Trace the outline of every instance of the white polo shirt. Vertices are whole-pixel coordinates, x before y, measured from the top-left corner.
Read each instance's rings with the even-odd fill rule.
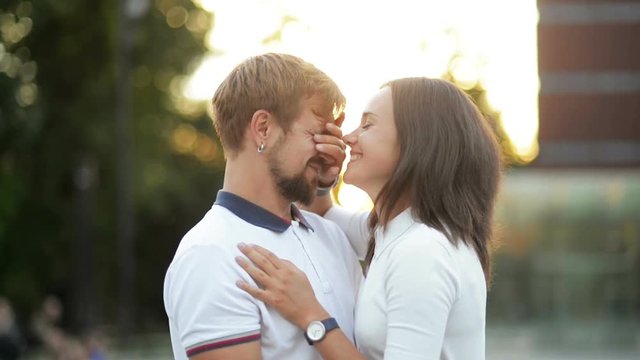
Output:
[[[375,232],[375,252],[366,278],[361,288],[357,302],[355,324],[357,346],[367,359],[382,360],[485,360],[485,313],[487,292],[484,274],[475,250],[461,242],[456,247],[440,232],[416,220],[408,208],[392,219],[383,231],[380,227]],[[336,221],[345,231],[360,254],[364,254],[368,235],[366,224],[367,213],[351,213],[334,205],[324,216]]]
[[[256,340],[260,340],[263,359],[321,359],[314,347],[307,344],[302,331],[282,317],[274,310],[237,287],[236,282],[241,279],[251,284],[256,284],[233,259],[242,255],[236,247],[239,242],[259,245],[268,249],[281,258],[289,260],[306,273],[320,303],[336,319],[346,336],[353,340],[354,304],[362,274],[357,258],[343,232],[333,223],[308,212],[302,213],[292,204],[293,221],[289,222],[246,200],[228,192],[220,191],[214,204],[201,221],[184,236],[167,271],[164,286],[164,302],[169,321],[171,340],[175,359],[181,360],[202,352]]]

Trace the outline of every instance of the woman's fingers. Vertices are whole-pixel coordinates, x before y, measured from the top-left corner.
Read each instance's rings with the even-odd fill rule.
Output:
[[[332,123],[327,123],[325,127],[326,129],[325,134],[318,134],[314,135],[315,146],[320,158],[323,160],[324,165],[319,179],[321,185],[330,184],[334,182],[339,173],[346,156],[346,145],[342,139],[342,132],[339,126]],[[341,114],[340,119],[343,119],[344,114]]]
[[[340,167],[336,166],[330,166],[324,173],[324,177],[328,178],[327,179],[333,180],[335,181],[340,172]]]
[[[272,286],[275,280],[277,282],[277,272],[283,262],[274,254],[268,250],[257,245],[249,245],[239,242],[238,247],[243,254],[247,256],[248,260],[241,257],[236,257],[236,261],[258,284],[264,288]]]
[[[285,318],[300,327],[306,327],[311,311],[312,315],[318,312],[318,318],[327,314],[317,300],[313,289],[305,273],[288,260],[280,259],[270,251],[255,245],[251,245],[252,251],[243,251],[243,253],[252,255],[254,258],[258,254],[269,262],[278,263],[279,269],[274,273],[269,275],[256,266],[250,261],[240,256],[235,259],[238,263],[257,283],[258,287],[244,281],[235,282],[237,286],[255,298],[273,307]]]
[[[235,258],[235,259],[238,264],[253,278],[256,283],[264,288],[271,287],[271,279],[269,275],[249,261],[239,256]]]
[[[255,287],[244,281],[240,280],[236,282],[236,284],[239,288],[245,291],[258,300],[268,303],[269,298],[267,292],[264,290],[257,287]]]
[[[318,134],[314,135],[315,147],[321,157],[330,165],[341,165],[346,156],[346,145],[340,137],[332,134],[329,135],[325,134]]]
[[[280,269],[284,260],[281,259],[274,254],[270,251],[269,250],[258,245],[253,245],[251,246],[255,251],[260,254],[272,264],[275,268],[276,269]]]
[[[341,165],[344,160],[346,156],[345,150],[333,145],[321,144],[316,144],[315,146],[319,153],[319,156],[322,158],[326,165],[334,166]]]
[[[315,136],[314,134],[314,141],[318,144],[326,145],[330,146],[334,146],[340,149],[344,152],[346,151],[346,145],[342,139],[333,135],[320,134],[316,134]]]
[[[256,266],[269,275],[273,274],[277,271],[279,259],[273,254],[269,257],[265,255],[266,249],[260,248],[263,250],[259,252],[256,245],[248,245],[243,243],[239,243],[238,246],[239,250]]]
[[[342,138],[342,128],[341,130],[340,126],[342,123],[342,121],[338,122],[337,120],[336,123],[326,123],[325,128],[328,134],[331,135],[335,136],[339,138]],[[344,119],[344,112],[341,118],[343,121]]]

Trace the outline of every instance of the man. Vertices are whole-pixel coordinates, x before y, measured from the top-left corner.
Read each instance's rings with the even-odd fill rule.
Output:
[[[313,214],[298,210],[292,203],[310,204],[316,194],[318,186],[326,185],[337,176],[344,156],[344,144],[340,140],[339,154],[331,158],[317,152],[313,135],[325,133],[325,128],[344,107],[344,97],[331,79],[312,65],[294,56],[281,54],[267,54],[248,59],[236,67],[217,89],[213,99],[215,127],[224,149],[227,160],[223,187],[211,209],[183,238],[166,275],[164,287],[164,301],[169,320],[171,338],[175,359],[209,360],[222,359],[321,359],[312,345],[321,340],[323,334],[339,325],[347,335],[353,337],[353,310],[357,288],[362,276],[358,261],[345,236],[337,226]],[[238,280],[256,284],[235,261],[241,254],[238,248],[243,242],[261,245],[305,271],[319,301],[336,319],[312,319],[323,323],[322,330],[315,321],[307,333],[303,333],[263,303],[254,299],[235,285]],[[334,122],[339,126],[343,119],[340,115]]]

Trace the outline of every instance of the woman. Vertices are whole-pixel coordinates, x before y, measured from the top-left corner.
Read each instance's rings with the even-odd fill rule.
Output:
[[[324,359],[485,359],[485,315],[487,284],[490,280],[490,245],[493,211],[500,175],[499,149],[493,133],[477,108],[465,93],[446,81],[426,78],[406,78],[392,81],[384,85],[366,106],[359,128],[342,138],[351,148],[351,157],[343,181],[361,187],[374,201],[374,208],[367,221],[365,216],[348,213],[334,206],[324,216],[335,221],[347,234],[355,250],[364,256],[366,277],[358,296],[355,318],[356,349],[340,331],[329,331],[323,339],[314,344]],[[277,309],[286,318],[305,331],[311,321],[331,317],[317,302],[304,274],[287,262],[258,247],[240,246],[253,264],[239,258],[239,263],[263,288],[257,288],[245,283],[238,283],[241,288]],[[340,147],[338,140],[325,135],[317,137],[327,146]]]

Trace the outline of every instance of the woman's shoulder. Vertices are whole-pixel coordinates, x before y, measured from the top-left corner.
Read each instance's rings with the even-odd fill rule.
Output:
[[[421,250],[425,250],[436,253],[444,253],[450,256],[454,247],[443,233],[423,223],[417,222],[402,236],[402,240],[398,242],[396,248],[410,251],[413,250],[417,251]]]
[[[453,274],[457,278],[461,276],[468,276],[473,273],[478,273],[482,274],[482,269],[474,249],[460,240],[457,244],[452,243],[443,233],[425,224],[417,222],[409,231],[403,235],[404,238],[398,241],[390,256],[395,257],[398,262],[408,264],[407,266],[417,268],[434,270],[437,269]]]
[[[426,271],[431,271],[437,268],[451,268],[455,261],[451,250],[447,243],[448,241],[444,235],[437,231],[421,224],[415,224],[389,247],[388,256],[390,268],[402,268],[413,269],[412,271],[419,269]]]
[[[410,287],[419,287],[423,289],[431,289],[424,294],[430,294],[434,291],[446,291],[451,301],[457,297],[459,282],[459,268],[455,254],[452,250],[446,237],[440,232],[423,224],[416,223],[400,238],[389,252],[387,267],[384,271],[386,280],[397,288],[399,284],[403,284],[407,279],[411,279],[411,283],[405,284]]]

